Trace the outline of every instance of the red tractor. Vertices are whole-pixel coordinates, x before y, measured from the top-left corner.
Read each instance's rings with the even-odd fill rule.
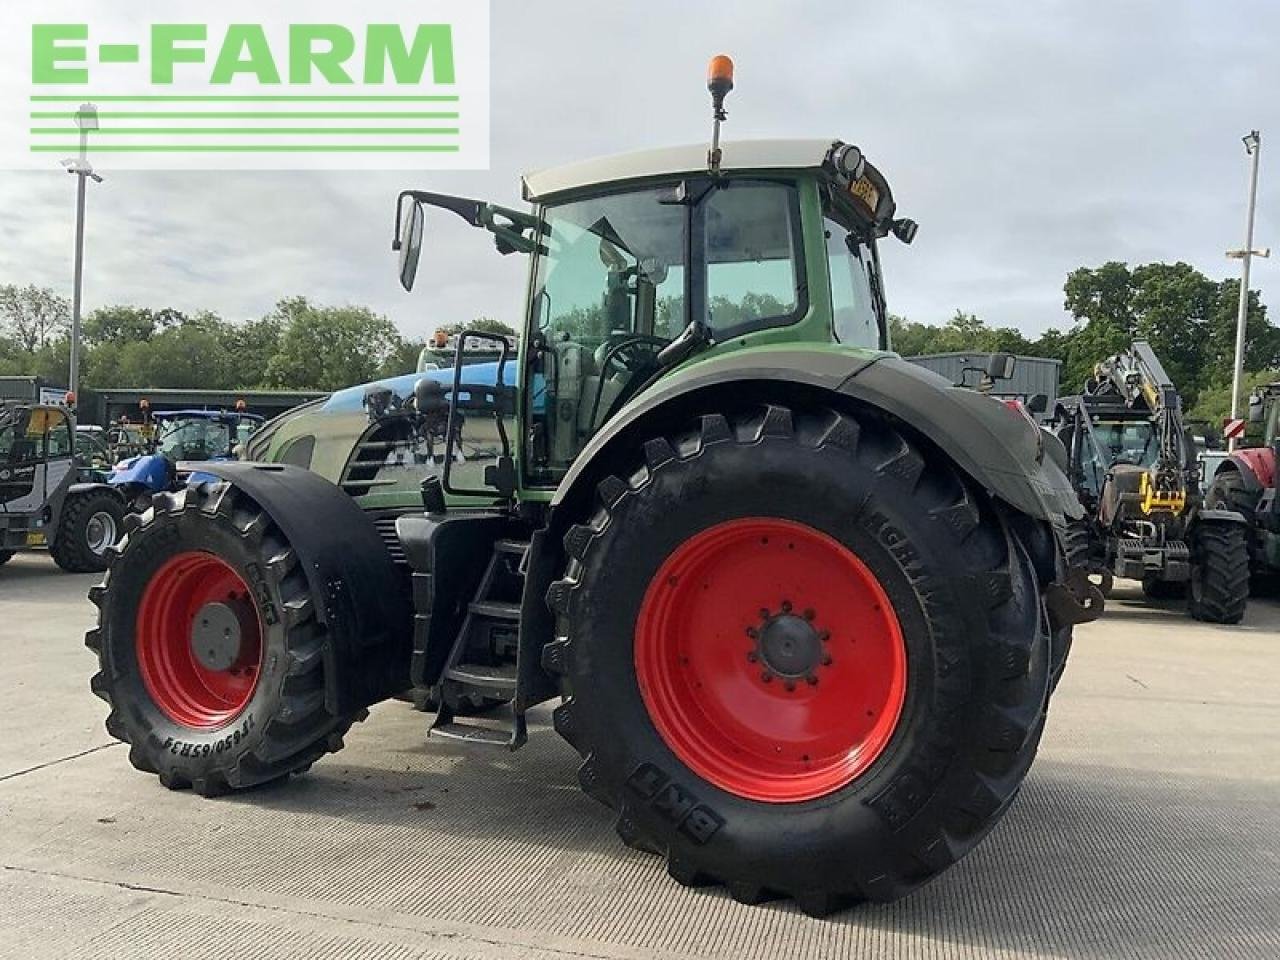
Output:
[[[1223,506],[1241,513],[1249,523],[1250,568],[1255,587],[1266,584],[1274,585],[1280,578],[1280,505],[1277,501],[1277,476],[1280,465],[1280,381],[1261,387],[1250,397],[1246,446],[1237,449],[1217,470],[1207,497],[1210,504]]]

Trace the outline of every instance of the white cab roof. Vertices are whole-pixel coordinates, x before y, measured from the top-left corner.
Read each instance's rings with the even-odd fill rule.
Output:
[[[526,174],[523,179],[525,200],[535,201],[568,191],[600,184],[666,177],[706,171],[709,143],[695,144],[647,150],[581,161]],[[774,139],[722,143],[722,170],[802,169],[820,167],[835,139]]]

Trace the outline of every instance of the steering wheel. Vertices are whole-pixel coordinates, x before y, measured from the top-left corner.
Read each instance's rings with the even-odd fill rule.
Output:
[[[590,424],[594,426],[598,413],[610,367],[616,364],[630,379],[636,373],[645,369],[649,366],[653,356],[670,342],[668,338],[638,334],[622,336],[610,346],[600,362],[598,383],[591,410]],[[619,398],[628,396],[625,389],[619,394]]]

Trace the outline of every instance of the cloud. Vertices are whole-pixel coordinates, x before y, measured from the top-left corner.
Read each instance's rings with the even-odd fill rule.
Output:
[[[492,170],[411,177],[397,173],[155,174],[114,172],[101,160],[107,183],[90,187],[86,305],[126,302],[216,311],[232,319],[262,315],[278,297],[302,292],[320,301],[366,303],[387,314],[410,336],[484,313],[518,324],[527,265],[521,256],[499,257],[487,238],[443,212],[430,219],[420,291],[408,296],[397,287],[390,245],[394,194],[408,184],[519,204],[518,172],[603,153],[705,139],[710,127],[703,72],[708,55],[729,51],[738,63],[737,88],[729,100],[728,136],[836,136],[859,143],[891,180],[902,212],[922,223],[911,249],[890,241],[884,250],[890,306],[910,318],[939,323],[957,308],[1034,333],[1064,322],[1061,287],[1068,270],[1107,261],[1187,260],[1215,278],[1236,272],[1222,251],[1242,242],[1246,163],[1239,137],[1254,126],[1264,131],[1263,186],[1259,199],[1258,242],[1280,244],[1280,181],[1268,130],[1280,135],[1280,67],[1269,46],[1280,31],[1280,6],[1259,0],[1220,5],[1192,2],[900,3],[696,5],[665,0],[626,5],[548,0],[533,5],[497,0],[493,4]],[[49,173],[0,173],[0,280],[70,288],[73,180],[52,167]],[[1272,265],[1254,271],[1266,301]]]

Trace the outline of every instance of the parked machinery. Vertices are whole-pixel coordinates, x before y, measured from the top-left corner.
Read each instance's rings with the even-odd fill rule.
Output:
[[[1189,613],[1198,620],[1233,624],[1242,618],[1248,598],[1248,565],[1245,520],[1238,512],[1204,503],[1200,482],[1200,467],[1191,438],[1183,423],[1180,396],[1147,340],[1135,340],[1129,349],[1098,363],[1082,395],[1060,398],[1052,428],[1068,449],[1071,476],[1087,516],[1073,525],[1072,536],[1090,558],[1090,566],[1107,591],[1114,576],[1140,580],[1147,597],[1166,600],[1185,594]]]
[[[1250,567],[1255,585],[1272,590],[1280,580],[1280,503],[1277,499],[1277,470],[1280,463],[1280,381],[1259,387],[1250,398],[1245,441],[1216,470],[1207,498],[1211,505],[1240,512],[1249,523],[1249,542]]]
[[[47,547],[56,564],[70,572],[97,572],[107,568],[109,552],[122,533],[125,502],[111,487],[96,480],[99,475],[91,463],[79,457],[71,410],[61,405],[5,402],[0,403],[0,565],[8,561],[17,551]]]
[[[100,619],[86,639],[102,665],[91,686],[110,706],[107,731],[130,744],[129,761],[171,787],[215,794],[299,773],[334,749],[369,705],[408,688],[446,682],[465,692],[512,699],[504,727],[461,720],[445,701],[429,733],[483,748],[515,749],[525,744],[527,710],[555,698],[554,728],[582,754],[581,787],[614,810],[624,842],[665,856],[670,874],[684,884],[719,882],[745,903],[786,895],[815,915],[861,899],[891,900],[925,883],[975,846],[1011,804],[1033,759],[1074,624],[1098,615],[1097,597],[1067,565],[1060,540],[1067,516],[1080,516],[1059,443],[1002,403],[945,381],[890,354],[877,244],[890,235],[909,242],[916,224],[899,218],[886,180],[854,146],[835,139],[718,143],[730,64],[717,57],[710,80],[717,133],[712,145],[647,151],[543,171],[524,180],[531,212],[425,191],[405,190],[396,211],[403,286],[412,287],[430,208],[449,212],[529,261],[529,297],[518,352],[492,334],[461,334],[457,358],[486,343],[499,357],[493,365],[456,364],[447,383],[425,375],[409,396],[373,391],[364,405],[410,404],[422,447],[420,508],[396,519],[394,552],[352,495],[315,473],[286,463],[207,463],[221,481],[160,493],[140,517],[94,599]]]
[[[146,451],[116,463],[107,481],[131,502],[142,498],[143,504],[156,492],[189,482],[214,479],[213,475],[200,472],[193,464],[235,459],[243,445],[263,422],[263,417],[245,412],[242,401],[235,411],[194,409],[152,412],[144,411],[143,426],[146,430]]]

